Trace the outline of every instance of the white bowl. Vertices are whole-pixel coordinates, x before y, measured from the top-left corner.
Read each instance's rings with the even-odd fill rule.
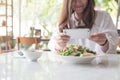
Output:
[[[95,60],[96,56],[88,56],[84,57],[74,56],[63,56],[59,55],[59,59],[60,57],[64,62],[71,63],[91,63],[94,58]]]
[[[42,51],[38,50],[33,50],[35,51],[29,50],[24,50],[22,51],[24,55],[28,60],[33,61],[37,61],[37,59],[41,57],[42,53]]]

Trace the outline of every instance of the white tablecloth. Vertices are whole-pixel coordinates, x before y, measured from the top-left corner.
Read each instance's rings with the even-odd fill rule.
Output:
[[[105,62],[104,63],[104,59],[102,64],[78,64],[68,63],[64,63],[58,60],[55,56],[50,53],[52,52],[43,52],[43,53],[42,57],[37,61],[39,62],[32,62],[28,61],[25,57],[15,56],[18,54],[14,52],[12,53],[4,54],[0,55],[0,80],[120,80],[120,55],[107,55]]]

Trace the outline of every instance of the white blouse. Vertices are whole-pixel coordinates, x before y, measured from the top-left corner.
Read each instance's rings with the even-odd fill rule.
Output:
[[[116,53],[117,44],[118,40],[118,36],[117,29],[114,25],[112,20],[110,16],[107,12],[103,11],[96,11],[97,15],[95,22],[92,29],[90,31],[90,35],[96,33],[100,32],[104,32],[105,33],[107,38],[109,42],[109,48],[106,53],[112,54],[110,53]],[[101,46],[94,42],[88,39],[81,39],[75,40],[77,39],[72,39],[67,43],[70,44],[77,44],[85,46],[92,50],[97,52],[99,54],[104,54],[104,53],[101,48]],[[55,51],[56,38],[60,32],[59,33],[58,26],[53,33],[53,34],[50,41],[49,40],[48,46],[50,50]],[[73,14],[71,17],[71,20],[74,24],[76,27],[78,24],[78,23]]]

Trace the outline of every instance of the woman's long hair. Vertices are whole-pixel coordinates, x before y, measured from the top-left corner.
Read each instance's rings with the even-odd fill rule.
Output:
[[[63,0],[63,3],[60,17],[59,24],[59,31],[62,32],[64,28],[67,28],[67,25],[70,21],[71,14],[74,12],[71,8],[71,4],[72,0]],[[94,23],[95,19],[95,10],[94,9],[95,5],[95,1],[93,0],[88,0],[87,6],[86,7],[83,12],[83,15],[82,19],[85,24],[86,27],[87,25],[87,28],[91,29]]]

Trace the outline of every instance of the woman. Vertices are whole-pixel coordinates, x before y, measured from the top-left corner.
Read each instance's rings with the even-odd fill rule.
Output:
[[[95,5],[95,1],[93,0],[63,0],[62,12],[61,13],[59,24],[52,36],[50,41],[49,42],[48,47],[53,51],[58,51],[64,49],[67,45],[68,44],[77,44],[85,46],[89,48],[94,51],[98,52],[99,53],[116,53],[116,50],[118,39],[117,29],[116,29],[110,16],[107,12],[103,11],[100,11],[94,10]],[[81,39],[75,40],[77,39],[72,39],[67,35],[64,32],[63,34],[63,29],[70,28],[76,28],[78,26],[82,26],[84,28],[89,28],[90,30],[90,35],[88,39]]]

